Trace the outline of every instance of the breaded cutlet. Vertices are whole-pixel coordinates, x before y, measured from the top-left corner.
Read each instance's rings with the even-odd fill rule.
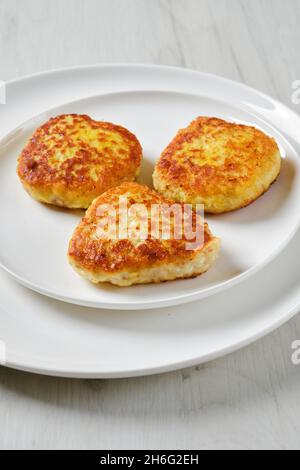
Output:
[[[247,206],[267,191],[271,185],[277,178],[281,169],[281,155],[276,141],[257,128],[249,126],[227,122],[218,118],[198,117],[187,128],[180,130],[174,139],[163,152],[157,163],[153,177],[155,189],[164,196],[183,203],[198,204],[203,204],[207,213],[224,213]]]
[[[137,138],[130,132],[121,126],[105,122],[98,122],[85,115],[70,114],[58,116],[51,119],[36,130],[19,156],[18,165],[18,175],[24,187],[31,196],[41,202],[68,208],[87,209],[93,200],[107,190],[126,181],[134,181],[139,172],[142,159],[142,148]]]
[[[154,207],[163,207],[168,209],[174,206],[174,202],[166,199],[147,187],[136,183],[125,183],[118,187],[110,190],[95,200],[88,210],[84,218],[76,229],[69,244],[68,258],[73,268],[83,277],[96,284],[106,282],[119,286],[129,286],[136,284],[158,283],[183,278],[192,278],[204,273],[216,262],[220,249],[220,240],[212,235],[207,224],[202,220],[198,225],[195,211],[191,211],[191,226],[195,235],[194,242],[184,229],[176,233],[174,228],[179,226],[177,218],[171,214],[170,221],[170,236],[166,237],[160,225],[154,237],[151,229],[157,221],[150,209]],[[117,231],[104,233],[98,231],[99,225],[103,223],[103,217],[108,218],[108,214],[104,213],[104,208],[111,211],[109,217],[117,213],[116,224]],[[126,225],[131,230],[120,238],[120,217],[119,204],[125,197],[128,204],[128,215]],[[144,221],[148,230],[146,237],[141,235],[141,225]],[[142,212],[131,210],[140,206],[147,209],[146,215]],[[201,230],[202,236],[198,238]],[[182,205],[176,205],[182,209]]]

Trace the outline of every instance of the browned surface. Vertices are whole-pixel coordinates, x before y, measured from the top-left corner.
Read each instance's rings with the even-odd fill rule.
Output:
[[[133,181],[140,166],[142,158],[142,149],[136,137],[123,127],[104,122],[97,122],[84,115],[63,115],[52,119],[36,130],[19,157],[18,174],[26,189],[36,198],[46,202],[62,205],[87,208],[91,201],[108,189],[125,181]]]
[[[268,178],[274,165],[278,165],[278,156],[279,150],[275,140],[254,127],[230,123],[217,118],[199,117],[192,122],[186,129],[180,130],[174,139],[162,154],[157,164],[154,177],[155,187],[161,192],[170,190],[174,199],[194,203],[198,197],[209,209],[211,204],[221,204],[220,211],[227,209],[226,198],[232,198],[232,206],[236,203],[240,206],[246,205],[263,193],[274,180],[273,174],[270,182]],[[251,195],[251,187],[256,188]],[[214,197],[222,199],[214,201]],[[245,200],[242,199],[245,192]],[[259,186],[261,181],[261,191]]]
[[[129,203],[129,207],[133,204],[144,204],[149,207],[153,204],[164,204],[171,205],[175,202],[168,201],[147,187],[134,183],[125,183],[119,187],[110,190],[96,200],[89,209],[81,223],[75,231],[69,246],[69,256],[77,265],[86,270],[96,272],[100,270],[109,273],[125,270],[139,270],[172,262],[179,262],[191,260],[203,247],[202,245],[192,251],[186,251],[186,239],[178,240],[173,239],[167,240],[149,238],[143,241],[126,239],[120,240],[106,240],[95,238],[96,227],[99,222],[97,211],[98,207],[103,204],[111,204],[117,208],[120,196],[127,196]],[[209,231],[207,224],[204,225],[204,244],[207,245],[213,238]],[[193,229],[196,227],[195,211],[193,217]]]

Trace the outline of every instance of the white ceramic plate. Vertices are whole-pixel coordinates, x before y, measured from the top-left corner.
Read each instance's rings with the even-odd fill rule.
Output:
[[[75,306],[47,298],[20,286],[4,274],[0,273],[1,296],[0,301],[0,339],[6,344],[7,366],[33,372],[58,376],[86,378],[112,378],[145,375],[174,370],[199,364],[233,351],[246,345],[277,328],[300,310],[300,277],[295,255],[300,249],[300,232],[286,250],[274,261],[257,274],[239,285],[203,300],[183,306],[171,307],[155,310],[125,311],[98,310]]]
[[[84,306],[112,309],[142,309],[180,304],[207,296],[234,285],[253,274],[274,258],[288,243],[299,225],[300,215],[298,204],[300,197],[300,161],[297,156],[299,141],[294,141],[291,127],[299,125],[299,118],[286,108],[255,91],[224,79],[184,70],[142,66],[98,66],[100,67],[63,71],[24,79],[8,85],[8,104],[1,109],[1,123],[5,119],[5,130],[10,132],[10,139],[5,138],[0,157],[0,199],[1,203],[0,264],[13,277],[25,286],[51,297]],[[17,178],[15,170],[18,153],[33,130],[51,116],[70,112],[90,114],[93,118],[119,123],[127,127],[136,134],[142,143],[145,155],[141,181],[150,184],[154,164],[161,152],[178,130],[199,115],[217,116],[233,121],[255,125],[276,138],[281,148],[284,159],[282,172],[278,181],[267,194],[250,207],[227,215],[208,218],[212,231],[222,239],[222,253],[218,262],[209,272],[200,278],[159,285],[140,286],[123,289],[105,285],[97,287],[77,276],[69,266],[66,259],[68,241],[82,214],[54,209],[35,202],[24,192]],[[76,98],[102,91],[101,95],[90,97],[46,111],[58,102],[58,94],[64,102],[73,86]],[[15,130],[21,121],[42,111],[43,115]],[[95,74],[98,78],[96,91]],[[55,78],[57,82],[54,94]]]
[[[212,297],[187,305],[149,311],[144,310],[127,312],[89,309],[65,304],[34,293],[13,282],[4,273],[0,273],[0,351],[4,343],[6,349],[6,366],[51,375],[94,378],[137,376],[173,370],[198,364],[223,355],[244,346],[277,328],[300,310],[300,279],[298,267],[295,259],[300,249],[300,232],[294,239],[284,251],[266,267],[246,281]],[[101,93],[120,92],[119,75],[128,89],[134,86],[129,79],[132,75],[127,66],[94,66],[82,68],[53,72],[23,79],[10,83],[7,90],[8,104],[0,107],[1,137],[32,116],[67,101]],[[131,66],[140,89],[160,89],[157,71],[170,84],[165,88],[172,92],[181,87],[182,92],[191,86],[201,88],[206,83],[206,93],[214,92],[217,98],[226,91],[228,101],[243,100],[245,107],[263,115],[278,128],[284,129],[285,137],[297,148],[299,137],[299,117],[277,102],[248,88],[226,80],[193,72],[159,67]]]

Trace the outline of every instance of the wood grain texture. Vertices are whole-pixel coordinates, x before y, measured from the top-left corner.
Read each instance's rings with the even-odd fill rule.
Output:
[[[225,449],[300,449],[300,368],[291,364],[291,342],[300,338],[300,320],[298,316],[272,335],[241,351],[201,367],[155,377],[113,381],[83,381],[46,378],[0,368],[0,449],[88,448],[105,449],[147,448]],[[0,78],[5,79],[55,68],[98,62],[143,62],[183,66],[218,74],[244,82],[274,96],[299,111],[300,107],[291,103],[292,82],[300,78],[300,65],[298,47],[300,43],[300,0],[185,0],[0,0]]]

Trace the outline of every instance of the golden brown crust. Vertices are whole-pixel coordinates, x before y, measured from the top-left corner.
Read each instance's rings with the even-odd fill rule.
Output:
[[[18,165],[18,174],[24,186],[32,196],[42,201],[67,207],[82,208],[87,208],[94,198],[98,196],[110,188],[120,184],[125,181],[133,181],[139,170],[142,158],[142,148],[136,137],[126,129],[120,126],[105,122],[96,122],[88,116],[72,114],[73,115],[62,115],[51,119],[35,132],[20,155]]]
[[[154,175],[154,185],[159,192],[182,202],[203,203],[207,212],[224,212],[246,206],[267,190],[270,185],[278,176],[280,169],[280,155],[278,146],[275,140],[254,127],[230,123],[217,118],[199,117],[192,122],[186,129],[180,130],[174,139],[162,154],[157,164]]]
[[[139,271],[144,269],[163,266],[169,263],[181,263],[193,260],[204,247],[208,248],[211,242],[216,240],[211,234],[206,223],[204,227],[204,242],[198,247],[191,251],[186,249],[187,239],[177,240],[173,238],[169,240],[153,239],[150,234],[146,240],[134,240],[130,239],[114,240],[100,239],[95,236],[97,226],[99,219],[97,212],[99,206],[109,204],[117,207],[121,196],[126,196],[128,200],[128,207],[134,204],[143,204],[150,208],[152,204],[174,205],[174,201],[169,201],[147,187],[136,183],[124,183],[119,187],[110,190],[95,200],[87,212],[84,218],[75,231],[70,243],[68,255],[71,263],[83,271],[91,273],[116,273],[125,271]],[[193,211],[193,230],[196,226],[196,215]]]

